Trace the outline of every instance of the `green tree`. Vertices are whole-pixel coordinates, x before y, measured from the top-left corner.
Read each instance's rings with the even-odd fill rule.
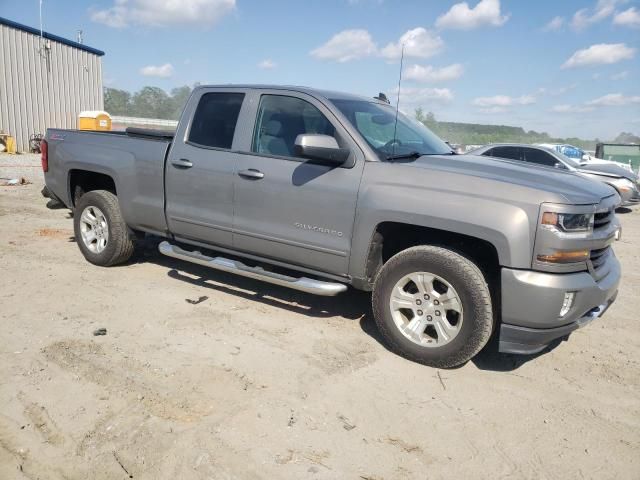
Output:
[[[104,108],[110,115],[119,115],[123,116],[130,115],[131,105],[131,94],[126,91],[107,87],[104,90]]]
[[[191,87],[185,85],[185,86],[174,88],[171,91],[172,112],[170,118],[175,120],[179,119],[183,109],[192,91]]]
[[[132,111],[133,115],[141,117],[149,118],[170,119],[173,110],[170,97],[164,90],[158,87],[154,87],[146,86],[132,96]]]
[[[629,132],[622,132],[615,138],[613,142],[616,143],[632,143],[639,144],[640,142],[640,137],[633,134]]]

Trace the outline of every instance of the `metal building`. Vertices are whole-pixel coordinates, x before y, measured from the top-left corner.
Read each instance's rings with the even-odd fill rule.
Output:
[[[47,128],[77,128],[79,112],[86,110],[103,110],[103,95],[101,58],[104,52],[70,40],[45,32],[0,17],[0,133],[7,133],[16,139],[18,151],[29,152],[29,137],[34,134],[44,134]]]

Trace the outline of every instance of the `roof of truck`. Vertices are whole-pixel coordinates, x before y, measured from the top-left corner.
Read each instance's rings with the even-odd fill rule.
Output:
[[[252,89],[291,90],[298,92],[305,93],[317,97],[321,97],[332,100],[349,100],[372,101],[377,101],[386,105],[387,103],[377,99],[375,99],[373,95],[370,97],[343,92],[322,89],[303,86],[287,85],[252,84],[216,84],[214,85],[200,85],[196,88],[229,88]]]

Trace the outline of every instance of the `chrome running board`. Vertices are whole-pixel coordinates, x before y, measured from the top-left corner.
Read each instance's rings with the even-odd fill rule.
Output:
[[[187,251],[166,241],[159,243],[159,251],[164,255],[215,269],[262,281],[321,296],[333,296],[347,290],[347,285],[341,283],[324,281],[302,277],[298,278],[267,271],[260,267],[250,267],[239,261],[220,257],[209,257],[198,251]]]

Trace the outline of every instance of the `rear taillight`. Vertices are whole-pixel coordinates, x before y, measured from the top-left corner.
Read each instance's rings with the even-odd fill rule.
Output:
[[[41,155],[41,161],[43,172],[48,172],[48,145],[46,140],[42,140],[40,145]]]

